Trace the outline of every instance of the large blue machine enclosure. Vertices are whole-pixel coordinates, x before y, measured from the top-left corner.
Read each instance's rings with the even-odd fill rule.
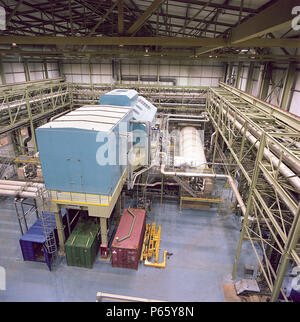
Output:
[[[58,191],[109,195],[113,192],[125,168],[125,164],[120,162],[126,151],[119,141],[120,131],[127,132],[128,122],[131,114],[130,109],[121,107],[111,112],[112,108],[104,106],[84,106],[40,127],[36,130],[36,134],[42,168],[46,189]]]
[[[147,123],[150,127],[155,121],[156,108],[149,102],[142,97],[138,96],[137,92],[133,90],[116,90],[102,96],[100,105],[86,105],[55,119],[48,123],[36,129],[36,136],[45,185],[47,190],[102,195],[112,195],[127,165],[128,132],[138,129],[145,131]],[[132,120],[139,120],[142,124],[131,123]],[[139,140],[138,134],[133,135],[135,141]],[[142,137],[142,145],[147,144]],[[109,105],[101,105],[108,101]]]

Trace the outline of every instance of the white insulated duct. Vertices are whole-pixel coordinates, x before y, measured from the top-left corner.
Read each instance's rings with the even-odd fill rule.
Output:
[[[184,127],[180,132],[179,143],[179,150],[180,156],[175,157],[174,164],[177,167],[184,164],[190,167],[198,167],[205,168],[207,163],[204,151],[203,143],[202,143],[199,131],[194,127]]]
[[[300,180],[293,171],[276,157],[271,151],[266,148],[264,148],[263,155],[277,168],[279,168],[280,173],[287,178],[287,179],[290,183],[295,188],[298,193],[300,193]],[[235,123],[236,128],[240,130],[242,134],[243,134],[245,130],[242,124],[240,123],[236,120],[229,114],[228,114],[226,110],[222,108],[222,113],[227,115],[228,119],[232,122]],[[257,139],[257,138],[247,131],[245,135],[250,142],[250,143],[254,145],[258,151],[260,143]]]

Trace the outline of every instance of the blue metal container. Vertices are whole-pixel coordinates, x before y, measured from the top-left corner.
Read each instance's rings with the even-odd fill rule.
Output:
[[[28,261],[45,262],[51,271],[51,254],[49,254],[47,249],[45,245],[45,237],[43,231],[41,219],[37,219],[37,220],[29,229],[19,240],[23,256],[24,261]],[[57,232],[55,228],[55,218],[53,213],[52,215],[52,221],[54,225],[54,230],[50,233],[54,233],[57,242]]]

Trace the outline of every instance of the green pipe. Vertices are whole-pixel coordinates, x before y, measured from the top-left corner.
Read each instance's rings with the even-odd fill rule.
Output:
[[[120,239],[117,236],[116,241],[119,242],[120,242],[130,237],[132,232],[133,227],[136,219],[136,217],[130,210],[130,208],[127,209],[130,215],[131,214],[133,216],[133,220],[129,231],[128,235],[127,235],[124,237]]]

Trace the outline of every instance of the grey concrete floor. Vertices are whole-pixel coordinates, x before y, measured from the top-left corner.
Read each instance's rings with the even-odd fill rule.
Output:
[[[52,271],[48,270],[46,264],[42,263],[23,261],[21,250],[19,244],[20,233],[13,204],[13,199],[0,197],[0,265],[6,269],[6,291],[0,291],[0,302],[17,301],[95,301],[97,291],[117,294],[161,300],[181,302],[189,301],[198,302],[210,301],[219,302],[225,301],[221,283],[231,282],[231,274],[240,232],[240,224],[233,214],[219,215],[216,208],[209,211],[186,209],[179,213],[178,203],[168,201],[161,206],[157,200],[153,204],[152,210],[147,216],[147,223],[155,222],[162,226],[160,260],[162,260],[164,249],[173,254],[168,260],[165,269],[146,267],[140,264],[137,271],[128,269],[112,268],[111,263],[101,261],[98,256],[93,269],[80,268],[67,266],[65,258],[61,258]],[[255,261],[250,247],[244,242],[238,270],[238,276],[242,276],[245,263],[251,264]],[[32,215],[31,222],[35,219]]]

